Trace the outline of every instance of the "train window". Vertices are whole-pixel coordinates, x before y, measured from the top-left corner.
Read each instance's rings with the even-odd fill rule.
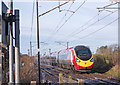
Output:
[[[89,60],[91,58],[91,54],[90,50],[80,50],[76,51],[76,53],[77,57],[81,59],[82,60]]]
[[[75,53],[78,55],[89,55],[90,53],[90,51],[88,50],[79,50]]]

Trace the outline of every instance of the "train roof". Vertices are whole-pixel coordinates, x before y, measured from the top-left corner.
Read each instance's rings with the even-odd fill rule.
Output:
[[[89,49],[89,47],[84,45],[76,45],[78,46],[67,48],[69,49],[66,49],[58,51],[58,53],[63,52],[67,52],[65,51],[70,50],[74,48],[75,50],[76,48],[83,49]]]
[[[46,56],[48,56],[56,54],[62,52],[66,52],[68,50],[77,49],[75,48],[84,49],[89,49],[89,47],[84,45],[76,45],[78,46],[67,48],[69,49],[64,49],[57,52],[53,52],[50,54]]]
[[[78,49],[76,48],[83,49],[89,49],[89,47],[87,46],[81,45],[76,46],[74,49]]]
[[[74,47],[85,48],[89,48],[89,46],[79,45]]]

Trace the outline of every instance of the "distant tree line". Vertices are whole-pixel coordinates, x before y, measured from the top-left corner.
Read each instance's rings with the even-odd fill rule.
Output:
[[[120,51],[118,49],[118,45],[116,44],[112,44],[114,45],[106,46],[108,45],[104,46],[101,46],[101,47],[97,49],[96,54],[100,54],[104,56],[105,60],[107,60],[113,64],[114,65],[116,65],[118,63],[119,57],[118,59],[118,54]]]

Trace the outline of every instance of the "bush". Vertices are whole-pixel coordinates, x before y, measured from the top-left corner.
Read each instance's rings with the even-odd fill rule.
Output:
[[[94,65],[93,70],[94,72],[98,72],[103,73],[109,70],[112,66],[113,65],[109,62],[108,64],[108,60],[106,63],[106,59],[105,55],[101,54],[97,54],[93,55],[94,57]]]

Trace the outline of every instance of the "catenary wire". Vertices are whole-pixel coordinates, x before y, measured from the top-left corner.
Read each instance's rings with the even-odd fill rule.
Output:
[[[99,22],[112,14],[116,12],[117,12],[117,10],[109,14],[98,20],[89,25],[85,28],[79,31],[77,30],[76,34],[75,32],[74,35],[71,36],[68,40],[75,36],[76,35],[80,33],[94,25],[98,22]]]
[[[76,9],[74,13],[71,14],[71,17],[70,15],[66,21],[65,19],[65,22],[57,29],[56,33],[63,27],[74,14],[84,5],[87,0],[83,0],[85,1]]]
[[[119,19],[120,17],[116,19],[102,27],[97,30],[86,35],[82,37],[79,37],[77,40],[79,39],[83,39],[90,36],[91,35],[92,35],[101,30],[105,28],[113,23]],[[72,42],[76,40],[74,40],[70,41]]]
[[[68,11],[67,11],[61,19],[60,21],[52,33],[48,38],[47,40],[51,38],[55,33],[55,31],[59,26],[64,19],[67,15]],[[68,9],[69,11],[72,6],[74,2],[72,2],[72,3]],[[69,0],[69,1],[70,1],[71,0]]]
[[[34,15],[34,10],[35,4],[35,0],[33,0],[33,6],[32,13],[32,17],[31,28],[30,41],[32,40],[32,33],[33,27]]]
[[[72,36],[73,35],[76,34],[76,30],[80,30],[79,29],[84,27],[85,26],[90,22],[95,19],[95,18],[99,16],[99,14],[103,11],[100,12],[89,20],[84,24],[71,33],[67,36]],[[72,34],[72,35],[71,35],[71,34]]]
[[[67,11],[62,18],[58,24],[55,29],[56,30],[62,22],[67,15],[68,14],[68,10],[70,10],[70,9],[72,6],[74,2],[74,0],[70,6]]]
[[[75,12],[68,17],[66,21],[65,19],[65,21],[57,30],[54,34],[55,35],[51,35],[51,38],[48,39],[48,41],[51,40],[52,40],[52,39],[60,29],[64,26],[73,15],[84,5],[87,0],[83,0],[85,1],[81,4],[80,5],[75,11]]]

